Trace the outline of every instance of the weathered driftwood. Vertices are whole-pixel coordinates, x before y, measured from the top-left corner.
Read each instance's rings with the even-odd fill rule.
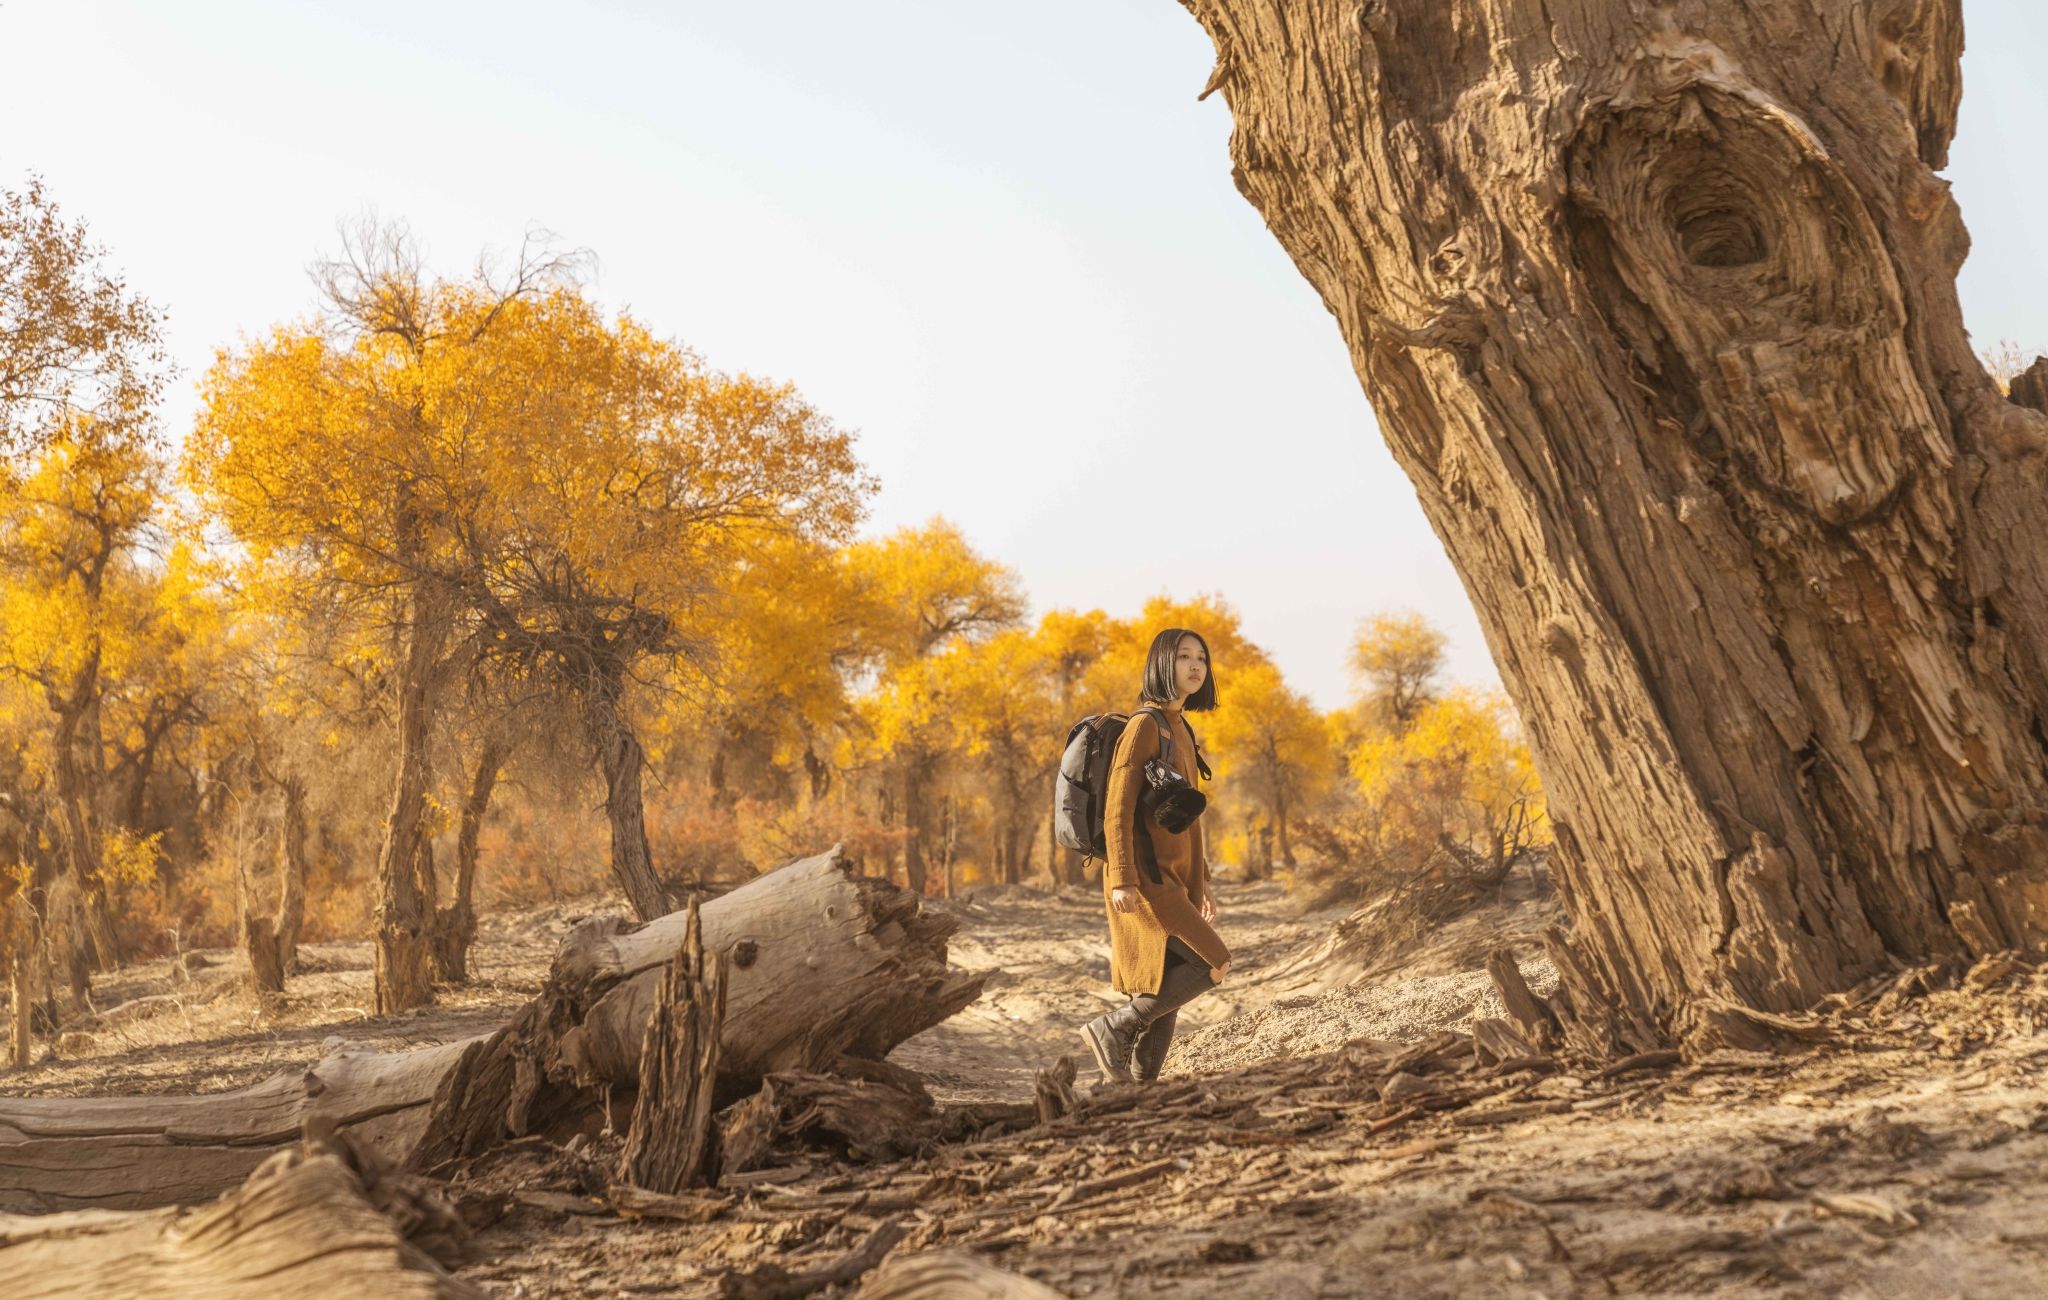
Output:
[[[275,1152],[239,1187],[200,1209],[80,1210],[41,1216],[0,1215],[0,1273],[10,1300],[87,1295],[113,1300],[131,1297],[192,1296],[270,1300],[277,1296],[482,1297],[482,1292],[443,1271],[462,1229],[451,1208],[358,1165],[346,1149]]]
[[[1033,1280],[990,1266],[964,1251],[947,1250],[892,1257],[868,1279],[855,1296],[855,1300],[1062,1300],[1062,1293]]]
[[[620,1164],[620,1179],[650,1191],[671,1194],[706,1184],[714,1174],[712,1114],[724,996],[723,962],[719,954],[706,952],[702,940],[699,905],[693,898],[687,906],[686,942],[667,967],[644,1040],[634,1110]]]
[[[1462,576],[1536,754],[1557,837],[1553,869],[1572,920],[1557,1006],[1573,1047],[1622,1053],[1664,1045],[1695,995],[1788,1014],[1857,984],[1887,963],[2043,945],[2048,925],[2048,535],[2038,525],[2048,430],[2038,377],[2002,397],[1973,351],[1954,290],[1968,235],[1942,176],[1960,97],[1960,0],[1298,0],[1183,0],[1217,46],[1214,86],[1230,104],[1234,179],[1333,313],[1385,437]]]
[[[46,1211],[88,1206],[134,1208],[203,1200],[233,1186],[272,1151],[295,1142],[306,1120],[322,1116],[395,1165],[428,1169],[488,1147],[506,1135],[574,1128],[592,1119],[608,1090],[615,1118],[624,1119],[638,1078],[640,1048],[664,968],[683,940],[686,917],[676,913],[629,934],[612,924],[586,923],[565,942],[543,994],[494,1034],[398,1054],[343,1046],[316,1063],[235,1092],[200,1096],[0,1099],[0,1211]],[[720,1102],[743,1097],[770,1071],[826,1068],[843,1054],[877,1059],[898,1042],[946,1018],[978,996],[984,978],[947,968],[944,945],[956,922],[921,910],[917,898],[881,880],[860,876],[836,849],[768,874],[702,906],[704,945],[726,961],[728,983],[718,1065]]]

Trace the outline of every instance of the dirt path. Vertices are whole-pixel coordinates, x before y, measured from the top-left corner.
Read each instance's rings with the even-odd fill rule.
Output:
[[[982,999],[947,1022],[899,1046],[890,1059],[920,1072],[940,1102],[1012,1101],[1031,1096],[1035,1074],[1065,1054],[1089,1062],[1077,1033],[1080,1024],[1127,1000],[1110,989],[1107,929],[1100,888],[1089,884],[1053,893],[1018,886],[986,889],[934,905],[960,918],[962,930],[949,948],[949,960],[969,970],[991,973]],[[1277,964],[1337,921],[1341,911],[1296,917],[1279,885],[1222,885],[1218,926],[1236,957],[1232,977],[1182,1011],[1179,1034],[1185,1039],[1269,999],[1265,985]],[[1169,1057],[1169,1073],[1180,1064]],[[1092,1082],[1092,1063],[1083,1078]]]
[[[1723,1295],[1983,1297],[2048,1295],[2048,1040],[2048,976],[2023,970],[1987,994],[1942,993],[1900,1001],[1838,1048],[1777,1058],[1729,1055],[1607,1079],[1581,1072],[1424,1074],[1422,1099],[1379,1096],[1403,1043],[1495,1010],[1481,963],[1504,938],[1523,952],[1553,909],[1525,888],[1386,953],[1382,973],[1348,985],[1296,960],[1332,930],[1340,911],[1295,917],[1275,886],[1223,886],[1221,923],[1242,961],[1227,983],[1189,1008],[1163,1083],[1153,1091],[1082,1088],[1082,1109],[1046,1127],[942,1150],[925,1162],[857,1167],[819,1156],[787,1186],[757,1185],[722,1219],[699,1227],[562,1212],[567,1194],[544,1206],[504,1202],[464,1274],[501,1296],[715,1295],[723,1279],[771,1262],[794,1271],[839,1259],[888,1218],[910,1230],[899,1251],[961,1247],[1076,1296],[1486,1296]],[[486,919],[475,962],[482,982],[415,1017],[368,1018],[368,945],[319,945],[283,1004],[262,1009],[242,990],[230,956],[174,986],[168,962],[135,969],[102,989],[102,1004],[129,1003],[103,1026],[67,1043],[73,1056],[0,1081],[7,1092],[72,1093],[230,1088],[315,1056],[334,1034],[387,1047],[455,1038],[493,1024],[537,988],[556,940],[583,912],[568,907]],[[1111,1004],[1100,894],[1003,889],[939,903],[963,922],[952,959],[993,976],[980,1004],[899,1048],[893,1059],[922,1072],[941,1101],[1026,1099],[1037,1070],[1080,1049],[1074,1027]],[[521,1147],[476,1173],[475,1187],[577,1194],[603,1163]],[[1524,955],[1524,968],[1540,989],[1547,970]]]

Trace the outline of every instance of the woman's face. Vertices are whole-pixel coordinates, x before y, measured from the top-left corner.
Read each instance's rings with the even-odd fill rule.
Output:
[[[1178,697],[1185,699],[1198,691],[1207,680],[1209,668],[1207,655],[1200,640],[1192,636],[1183,636],[1176,650],[1175,663],[1175,680]]]

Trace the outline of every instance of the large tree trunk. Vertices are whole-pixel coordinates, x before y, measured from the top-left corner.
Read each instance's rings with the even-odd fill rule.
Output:
[[[434,954],[438,979],[451,984],[468,983],[467,955],[476,934],[474,887],[481,827],[509,748],[494,734],[482,742],[460,816],[454,896],[450,905],[437,911],[434,938]]]
[[[204,1199],[230,1189],[269,1155],[296,1142],[307,1119],[318,1116],[388,1162],[422,1170],[487,1147],[510,1134],[594,1129],[609,1114],[620,1123],[629,1114],[647,1028],[666,968],[684,940],[687,917],[679,912],[627,933],[613,920],[585,922],[563,943],[545,992],[495,1034],[394,1054],[343,1046],[317,1063],[233,1092],[193,1096],[0,1098],[0,1212],[143,1207]],[[872,1060],[975,1000],[986,977],[948,968],[944,945],[956,922],[921,910],[916,896],[855,872],[838,848],[770,873],[701,906],[703,947],[723,962],[726,998],[717,1054],[717,1104],[738,1100],[771,1071],[827,1070],[843,1055]]]
[[[421,871],[431,871],[430,836],[426,821],[431,783],[430,750],[435,670],[451,624],[444,599],[423,580],[416,584],[411,600],[398,702],[399,753],[396,786],[379,858],[380,899],[376,919],[374,999],[376,1015],[388,1015],[432,1002],[431,935],[434,894]]]
[[[1802,1008],[1883,964],[1965,951],[1951,916],[1967,903],[2002,945],[2036,947],[2048,934],[2048,565],[2039,516],[2048,419],[2003,400],[1971,351],[1953,287],[1968,237],[1941,178],[1960,93],[1958,0],[1486,0],[1186,0],[1220,51],[1215,78],[1235,117],[1235,178],[1337,319],[1387,439],[1468,587],[1504,682],[1527,723],[1556,824],[1555,869],[1573,921],[1559,952],[1575,1042],[1591,1051],[1642,1046],[1685,1029],[1687,1000],[1703,994],[1770,1011]]]
[[[650,920],[671,910],[670,896],[653,867],[645,825],[642,780],[645,753],[624,713],[623,674],[615,671],[592,687],[584,700],[585,726],[606,781],[606,808],[610,831],[610,857],[615,878],[639,920]]]

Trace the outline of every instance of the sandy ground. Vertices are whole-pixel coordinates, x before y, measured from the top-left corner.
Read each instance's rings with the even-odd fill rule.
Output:
[[[1482,961],[1502,941],[1516,948],[1540,992],[1550,975],[1529,953],[1553,906],[1524,888],[1437,929],[1348,985],[1301,963],[1340,919],[1336,911],[1297,916],[1275,886],[1222,886],[1222,925],[1243,963],[1223,986],[1191,1007],[1160,1086],[1090,1091],[1093,1069],[1082,1071],[1080,1109],[1053,1124],[940,1150],[921,1162],[854,1166],[820,1154],[786,1186],[758,1185],[715,1223],[679,1225],[517,1204],[479,1235],[466,1275],[499,1296],[708,1295],[767,1262],[795,1271],[841,1257],[888,1217],[911,1229],[897,1252],[959,1248],[1076,1296],[1692,1296],[1991,1297],[2048,1295],[2048,1039],[2048,976],[2024,969],[1987,991],[1891,1000],[1822,1049],[1771,1056],[1730,1053],[1603,1078],[1597,1072],[1446,1073],[1419,1066],[1423,1100],[1380,1097],[1404,1044],[1494,1011]],[[101,1004],[132,1003],[57,1060],[0,1080],[8,1092],[90,1093],[228,1088],[317,1055],[333,1034],[388,1047],[459,1037],[491,1024],[536,989],[554,941],[581,912],[561,908],[487,919],[476,955],[480,984],[417,1016],[369,1018],[367,945],[319,945],[282,1006],[264,1010],[237,988],[230,957],[173,990],[168,962],[131,971],[102,988]],[[900,1048],[892,1059],[923,1072],[940,1101],[1028,1099],[1037,1070],[1081,1051],[1074,1026],[1111,1005],[1099,894],[1005,888],[936,904],[962,920],[952,959],[993,976],[980,1003]],[[488,1172],[495,1185],[575,1192],[574,1157],[522,1149]]]

